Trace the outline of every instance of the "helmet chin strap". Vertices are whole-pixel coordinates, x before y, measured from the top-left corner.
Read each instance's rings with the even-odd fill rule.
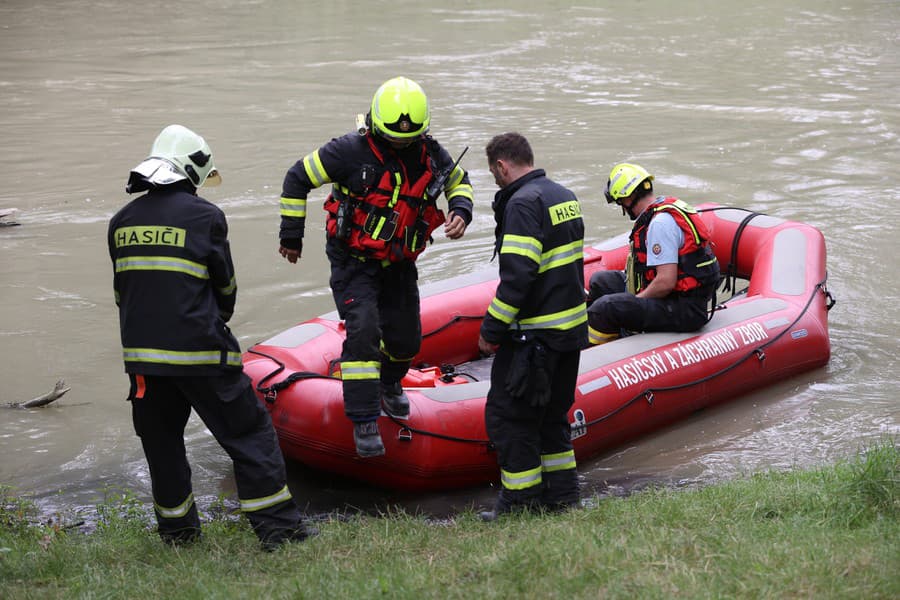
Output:
[[[622,209],[623,216],[627,215],[633,221],[637,219],[638,215],[633,213],[633,208],[636,203],[632,200],[631,204],[627,208],[624,203],[620,202],[619,204]]]

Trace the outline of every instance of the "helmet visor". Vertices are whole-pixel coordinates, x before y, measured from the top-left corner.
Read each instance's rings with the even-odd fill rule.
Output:
[[[151,157],[142,162],[133,169],[132,173],[152,184],[160,186],[167,185],[179,181],[187,179],[186,175],[171,162],[163,158]]]

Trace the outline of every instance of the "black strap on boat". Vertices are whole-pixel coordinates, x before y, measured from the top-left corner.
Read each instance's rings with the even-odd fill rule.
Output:
[[[733,296],[737,289],[737,258],[739,245],[742,233],[752,219],[763,214],[739,208],[721,206],[702,209],[698,209],[698,213],[707,212],[712,212],[722,210],[741,210],[749,213],[740,223],[734,235],[729,263],[725,268],[721,276],[725,283],[724,292],[731,292]],[[708,311],[707,323],[711,320],[716,310],[719,308],[716,289],[712,296],[712,309]]]
[[[741,222],[736,230],[733,238],[730,258],[725,270],[725,279],[726,277],[724,292],[736,292],[737,278],[738,274],[737,269],[738,252],[741,236],[744,230],[751,220],[758,216],[762,215],[762,213],[747,211],[749,213]],[[742,211],[747,209],[738,209]]]
[[[412,427],[407,423],[391,415],[386,415],[397,425],[401,428],[398,435],[402,441],[411,441],[413,433],[448,441],[485,445],[490,451],[494,449],[493,445],[489,440],[457,437],[419,429]]]
[[[250,348],[246,352],[265,357],[279,365],[276,369],[260,379],[256,386],[256,390],[263,395],[264,399],[270,404],[274,403],[277,398],[277,393],[293,384],[297,380],[320,378],[323,379],[340,379],[331,375],[324,375],[314,372],[300,371],[291,373],[284,380],[274,383],[268,387],[264,384],[273,377],[284,371],[285,365],[275,357]]]
[[[285,367],[284,363],[270,355],[251,348],[246,352],[267,358],[279,365],[276,369],[265,376],[257,383],[256,390],[262,394],[267,402],[271,404],[276,401],[278,392],[287,388],[295,382],[299,380],[319,378],[324,379],[341,380],[333,375],[323,375],[318,373],[302,371],[292,373],[282,381],[266,386],[265,383],[273,377],[284,371]],[[412,427],[391,415],[388,415],[391,420],[401,428],[399,435],[401,439],[410,440],[413,433],[445,440],[463,443],[472,443],[484,445],[490,449],[494,448],[489,440],[465,438],[447,435],[420,429]]]
[[[736,290],[737,268],[737,259],[740,240],[744,230],[751,220],[758,216],[762,216],[765,214],[740,208],[732,207],[717,206],[717,207],[698,209],[698,213],[707,212],[712,212],[724,210],[739,210],[749,213],[741,222],[735,232],[732,244],[730,259],[724,270],[726,285],[723,291],[732,292]]]
[[[826,302],[825,309],[826,307],[826,312],[831,310],[834,306],[836,304],[836,300],[828,290],[826,286],[823,285],[823,291],[825,295]],[[827,280],[827,270],[826,272],[826,282]]]

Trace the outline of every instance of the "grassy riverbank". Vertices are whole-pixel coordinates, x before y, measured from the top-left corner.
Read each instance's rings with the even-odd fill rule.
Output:
[[[164,546],[150,530],[133,500],[100,508],[101,522],[93,534],[67,533],[58,526],[28,522],[27,502],[6,496],[0,508],[0,598],[369,598],[374,597],[421,598],[900,598],[900,450],[894,442],[878,444],[856,460],[811,471],[761,474],[737,481],[690,491],[650,490],[624,498],[603,499],[582,510],[556,516],[520,515],[494,524],[483,524],[471,513],[436,525],[402,513],[319,522],[321,534],[311,541],[287,546],[271,554],[261,553],[245,522],[216,518],[205,526],[203,542],[179,550]]]

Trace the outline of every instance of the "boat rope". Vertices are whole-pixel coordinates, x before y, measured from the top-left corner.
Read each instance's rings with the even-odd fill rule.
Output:
[[[265,387],[265,383],[273,377],[284,371],[286,365],[273,356],[250,348],[246,352],[264,357],[274,362],[279,366],[276,369],[260,379],[256,386],[256,390],[262,394],[267,403],[272,404],[276,401],[278,392],[292,385],[295,381],[315,378],[340,380],[340,378],[332,375],[325,375],[313,372],[305,371],[292,372],[288,377],[281,381]]]
[[[409,441],[413,433],[417,434],[454,442],[478,444],[486,446],[489,450],[493,450],[493,444],[488,440],[484,439],[464,438],[455,436],[451,436],[430,431],[418,429],[410,426],[408,424],[392,415],[386,414],[394,423],[400,427],[398,435],[401,440]]]
[[[776,342],[793,328],[800,320],[808,310],[818,293],[823,292],[826,297],[826,309],[828,310],[836,303],[826,287],[827,273],[826,278],[817,284],[803,308],[795,319],[783,330],[774,337],[766,342],[761,344],[733,363],[715,372],[692,381],[670,386],[647,388],[634,396],[626,402],[607,414],[577,426],[583,428],[595,425],[609,419],[639,400],[644,399],[652,406],[656,393],[687,388],[701,384],[721,376],[739,366],[754,356],[761,363],[765,361],[765,349]]]
[[[712,207],[710,208],[698,209],[698,213],[707,212],[713,212],[721,210],[740,210],[749,213],[741,222],[736,230],[733,238],[729,263],[724,269],[720,279],[720,284],[723,280],[725,284],[722,291],[726,293],[730,292],[732,297],[737,294],[737,279],[739,278],[737,270],[737,260],[739,244],[743,231],[752,219],[763,214],[745,209],[730,207]],[[717,297],[717,292],[714,290],[712,300],[712,308],[708,311],[707,322],[711,320],[714,314],[720,307]]]
[[[273,356],[250,348],[246,352],[267,358],[277,364],[277,368],[265,376],[257,383],[256,390],[262,394],[267,403],[272,404],[276,401],[278,392],[288,387],[298,380],[312,379],[317,378],[322,379],[341,380],[341,378],[331,375],[325,375],[313,372],[303,371],[293,372],[283,380],[267,386],[264,384],[273,377],[284,371],[285,364]],[[399,438],[406,440],[411,439],[411,434],[417,434],[455,442],[480,444],[492,448],[491,440],[481,439],[463,438],[415,428],[388,414],[389,418],[400,427]]]

